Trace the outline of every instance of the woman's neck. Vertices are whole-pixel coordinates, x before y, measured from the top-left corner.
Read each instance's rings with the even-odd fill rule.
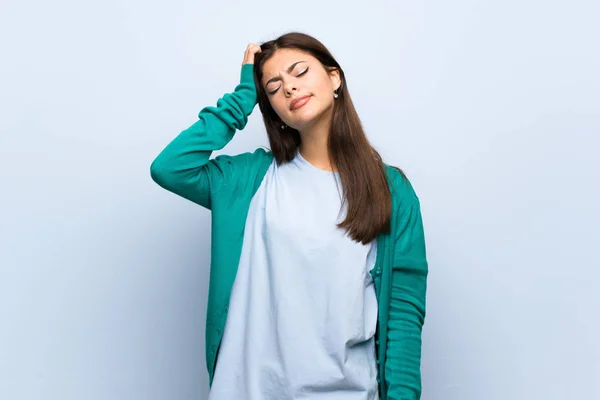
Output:
[[[335,170],[331,164],[327,142],[327,135],[322,135],[312,139],[310,138],[306,138],[302,136],[301,142],[299,150],[302,157],[315,167],[329,171],[333,171]]]

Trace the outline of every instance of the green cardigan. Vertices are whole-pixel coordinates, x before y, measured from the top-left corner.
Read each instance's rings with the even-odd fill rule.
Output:
[[[206,362],[211,386],[219,348],[227,316],[230,296],[241,253],[246,220],[251,200],[273,160],[272,152],[261,149],[233,156],[223,155],[210,159],[212,152],[223,148],[233,137],[236,132],[244,128],[257,102],[257,95],[253,75],[253,64],[243,64],[240,81],[233,93],[228,93],[218,100],[216,107],[208,106],[200,111],[196,122],[173,139],[154,160],[150,169],[152,179],[163,188],[212,211],[210,276],[206,325]],[[396,400],[419,399],[421,394],[421,335],[425,317],[426,291],[428,268],[419,200],[410,183],[398,170],[386,165],[387,177],[392,197],[391,233],[378,235],[378,252],[375,266],[370,272],[374,279],[378,304],[378,321],[376,337],[377,358],[381,399]]]

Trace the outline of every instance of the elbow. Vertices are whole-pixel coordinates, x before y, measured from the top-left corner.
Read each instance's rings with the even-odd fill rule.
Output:
[[[161,161],[160,158],[156,158],[150,165],[150,176],[154,182],[161,186],[165,185],[168,179],[169,171]]]

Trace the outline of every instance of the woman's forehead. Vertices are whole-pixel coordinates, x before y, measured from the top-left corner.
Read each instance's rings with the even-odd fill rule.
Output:
[[[293,49],[278,49],[274,54],[274,55],[267,60],[263,66],[263,72],[265,75],[269,72],[277,74],[281,71],[286,71],[289,66],[299,61],[313,62],[314,57],[307,53],[299,50]]]

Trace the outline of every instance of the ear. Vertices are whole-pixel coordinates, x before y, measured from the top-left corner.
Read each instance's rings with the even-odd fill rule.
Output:
[[[341,81],[340,74],[339,70],[336,69],[332,71],[329,74],[330,80],[331,78],[332,85],[335,91],[341,87]]]

